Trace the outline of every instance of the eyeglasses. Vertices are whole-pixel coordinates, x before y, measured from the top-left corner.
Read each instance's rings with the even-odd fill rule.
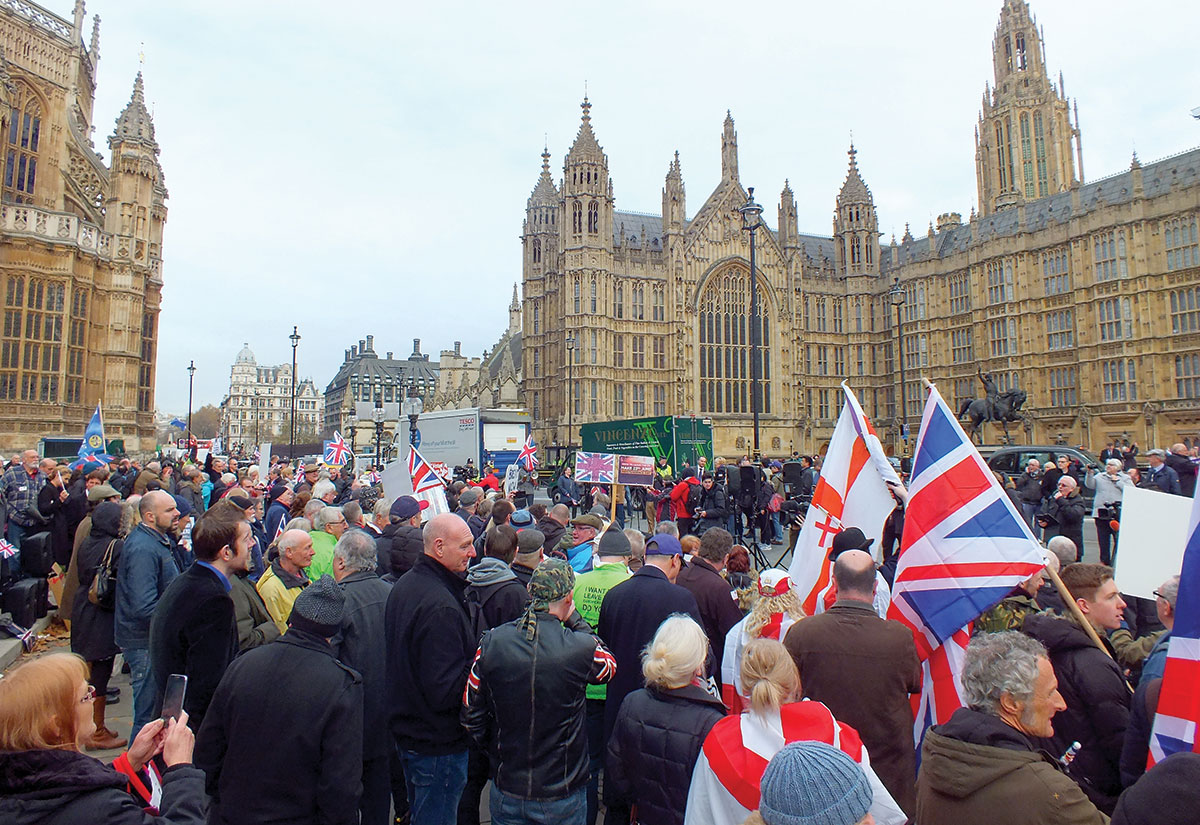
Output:
[[[94,686],[89,685],[84,697],[80,701],[81,704],[86,704],[92,702],[97,696]]]
[[[1157,590],[1156,590],[1151,593],[1157,598],[1162,599],[1170,604],[1172,603],[1170,599]]]

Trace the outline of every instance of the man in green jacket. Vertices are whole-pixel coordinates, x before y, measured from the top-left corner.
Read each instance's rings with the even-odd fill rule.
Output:
[[[966,707],[958,708],[946,724],[934,727],[925,736],[917,785],[916,821],[924,825],[1008,825],[1012,824],[1103,825],[1109,821],[1051,756],[1035,749],[1032,739],[1053,736],[1053,715],[1066,708],[1044,646],[1020,632],[1005,631],[975,636],[968,647],[961,676],[962,691]]]

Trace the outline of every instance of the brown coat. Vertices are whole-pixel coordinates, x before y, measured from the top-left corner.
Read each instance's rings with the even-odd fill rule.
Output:
[[[1060,770],[1046,753],[1034,750],[1029,739],[997,718],[961,707],[945,725],[935,727],[925,735],[915,817],[918,825],[998,825],[1104,825],[1110,819],[1096,808],[1073,780]]]
[[[870,603],[841,600],[827,611],[792,625],[783,642],[798,666],[804,697],[825,703],[837,719],[857,729],[868,751],[872,767],[900,807],[910,815],[914,812],[916,767],[913,743],[913,716],[908,694],[921,692],[921,671],[911,631],[900,623],[881,619]]]

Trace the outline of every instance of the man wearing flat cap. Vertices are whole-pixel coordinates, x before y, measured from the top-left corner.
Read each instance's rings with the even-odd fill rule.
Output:
[[[208,822],[214,825],[267,821],[357,823],[363,761],[363,687],[359,674],[336,659],[329,640],[341,630],[346,596],[330,576],[323,576],[298,595],[289,619],[287,633],[269,644],[247,651],[231,664],[220,681],[196,739],[193,764],[205,771],[212,808]]]
[[[563,554],[577,573],[587,572],[592,569],[594,544],[595,538],[604,527],[604,522],[598,514],[589,513],[571,519],[570,523],[572,530],[561,539],[555,549]]]
[[[589,776],[584,706],[586,685],[607,683],[616,671],[615,659],[575,609],[573,594],[575,575],[569,563],[558,559],[545,559],[534,572],[529,585],[530,602],[522,618],[485,632],[469,673],[463,699],[462,721],[476,744],[498,755],[490,801],[492,822],[521,821],[529,802],[536,802],[547,822],[579,823]]]

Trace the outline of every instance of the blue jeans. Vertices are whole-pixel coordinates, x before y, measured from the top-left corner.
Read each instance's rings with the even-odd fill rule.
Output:
[[[773,543],[783,543],[783,532],[779,512],[772,512],[770,515],[770,519],[773,530]]]
[[[7,541],[19,551],[24,538],[28,535],[32,535],[37,530],[33,527],[25,527],[10,519],[7,523]]]
[[[412,825],[456,825],[459,800],[467,782],[468,751],[439,755],[428,755],[409,750],[400,750],[407,787]]]
[[[528,800],[506,794],[493,785],[490,794],[490,808],[492,825],[585,825],[586,817],[586,789],[582,788],[566,797],[550,800]]]
[[[131,733],[131,740],[143,726],[153,720],[156,701],[156,687],[151,678],[151,670],[150,655],[148,649],[133,648],[123,650],[123,657],[130,667],[130,681],[132,692],[133,718]]]
[[[599,809],[599,779],[604,767],[606,744],[604,734],[605,700],[586,699],[586,730],[587,734],[590,778],[586,791],[586,810],[587,822],[594,823]]]

